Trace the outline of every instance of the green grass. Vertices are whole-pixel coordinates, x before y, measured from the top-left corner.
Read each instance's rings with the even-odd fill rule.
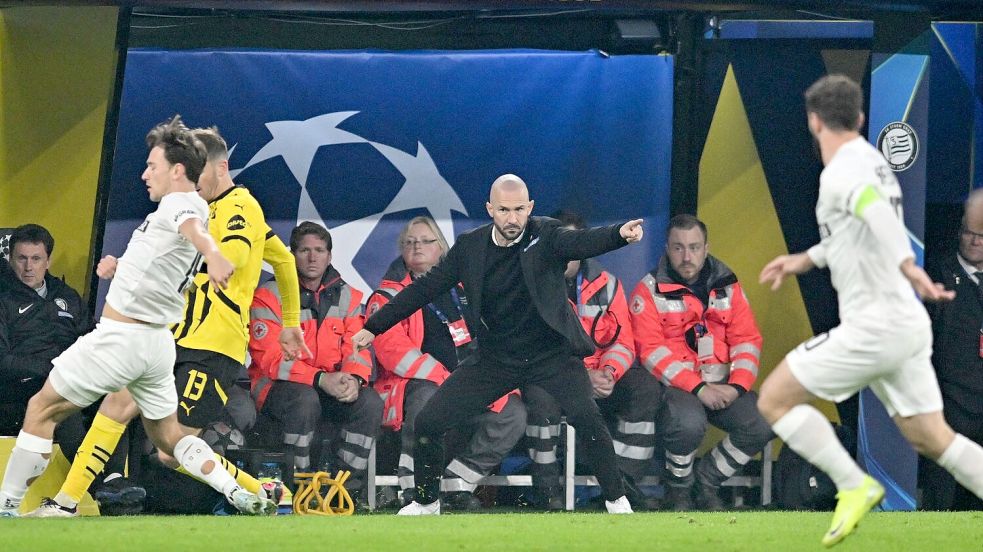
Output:
[[[597,551],[656,550],[721,552],[726,551],[754,551],[821,550],[820,539],[829,522],[831,513],[765,512],[734,512],[726,513],[642,513],[623,517],[597,513],[443,515],[438,517],[402,518],[391,515],[372,515],[341,518],[286,516],[273,518],[219,517],[212,516],[51,519],[0,519],[0,550],[168,550],[195,551],[300,550],[385,551],[440,550],[499,550],[504,551],[549,550],[592,550]],[[862,550],[897,552],[910,550],[936,552],[983,550],[983,512],[961,513],[871,513],[856,532],[835,548],[839,551]]]

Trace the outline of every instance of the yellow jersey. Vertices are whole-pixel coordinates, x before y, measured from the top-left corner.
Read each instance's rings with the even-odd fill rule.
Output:
[[[246,188],[236,185],[209,202],[208,230],[224,256],[233,264],[235,269],[225,290],[213,288],[209,280],[204,264],[189,288],[182,320],[172,328],[177,344],[186,348],[217,352],[244,364],[249,338],[249,314],[254,292],[258,285],[264,260],[272,266],[283,295],[283,319],[285,327],[299,326],[299,291],[294,256],[268,225],[261,207]]]

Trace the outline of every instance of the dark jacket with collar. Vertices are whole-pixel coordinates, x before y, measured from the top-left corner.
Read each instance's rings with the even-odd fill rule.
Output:
[[[583,230],[564,229],[559,221],[546,217],[530,217],[525,230],[529,235],[521,252],[520,259],[524,279],[537,312],[548,326],[566,338],[576,356],[585,357],[594,352],[594,345],[584,331],[581,323],[568,300],[564,273],[567,261],[591,258],[627,245],[627,241],[619,235],[622,224]],[[444,259],[426,275],[416,280],[366,321],[365,328],[375,335],[380,334],[428,303],[435,297],[461,282],[467,294],[471,308],[466,313],[469,328],[478,328],[481,309],[486,248],[491,240],[493,225],[488,224],[460,235]],[[480,339],[478,349],[480,355]]]
[[[51,361],[92,328],[91,319],[78,293],[61,280],[49,274],[45,276],[48,296],[42,297],[33,289],[21,282],[14,276],[10,279],[11,272],[0,275],[4,282],[0,296],[0,387],[12,384],[39,387],[52,368]]]
[[[932,319],[934,340],[932,361],[936,371],[945,403],[954,402],[965,411],[978,414],[983,413],[983,360],[980,356],[980,338],[983,325],[983,298],[978,287],[969,277],[954,254],[928,266],[928,273],[934,281],[943,283],[947,289],[956,291],[956,298],[950,302],[925,304]]]

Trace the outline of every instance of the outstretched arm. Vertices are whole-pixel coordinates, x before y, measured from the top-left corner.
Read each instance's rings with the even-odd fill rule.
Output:
[[[779,290],[786,276],[802,274],[812,269],[816,266],[809,254],[805,253],[800,253],[789,255],[782,255],[769,262],[762,270],[759,276],[759,283],[764,284],[771,282],[771,291]]]
[[[213,286],[217,286],[222,289],[227,289],[229,279],[234,271],[234,267],[221,253],[215,241],[205,229],[201,220],[197,218],[189,218],[180,224],[179,229],[180,234],[186,238],[204,258],[207,265],[208,276]]]

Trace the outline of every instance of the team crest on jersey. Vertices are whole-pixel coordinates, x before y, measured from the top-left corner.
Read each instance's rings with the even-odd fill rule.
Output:
[[[645,306],[643,300],[641,296],[635,295],[632,300],[631,309],[634,314],[639,314],[643,311]]]
[[[372,302],[368,307],[368,315],[370,316],[374,314],[379,310],[380,306],[378,302]]]
[[[233,216],[228,220],[227,225],[227,229],[232,231],[245,229],[247,227],[247,223],[244,217],[238,214]]]
[[[893,171],[900,172],[910,168],[917,158],[919,146],[917,135],[914,129],[905,122],[893,122],[884,127],[879,134],[877,140],[877,147],[882,153]]]
[[[269,331],[268,327],[265,323],[261,322],[254,322],[252,326],[252,331],[254,339],[263,339],[267,335]]]
[[[66,311],[68,310],[68,306],[67,301],[62,298],[57,298],[53,301],[61,310]]]

